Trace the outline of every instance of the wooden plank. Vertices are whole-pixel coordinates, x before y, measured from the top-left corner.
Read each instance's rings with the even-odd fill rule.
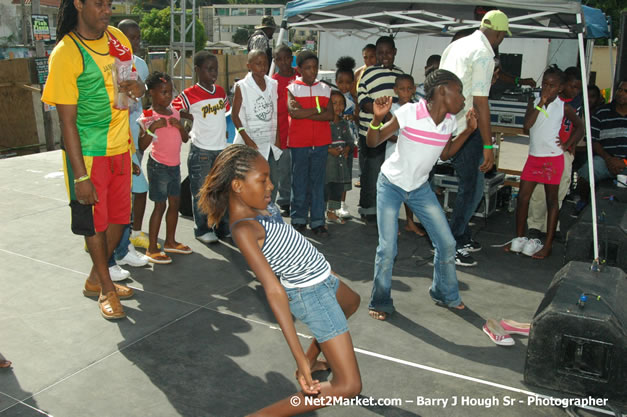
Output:
[[[0,126],[2,126],[2,133],[0,136],[0,151],[6,150],[6,148],[22,147],[28,145],[38,145],[39,141],[33,106],[32,91],[24,89],[18,86],[0,88]]]
[[[14,83],[29,84],[33,83],[31,69],[31,64],[32,58],[20,58],[18,59],[0,60],[0,83],[5,83],[9,82]]]

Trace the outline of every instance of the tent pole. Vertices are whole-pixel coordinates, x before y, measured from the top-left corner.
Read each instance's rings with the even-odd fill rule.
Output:
[[[281,26],[276,44],[275,50],[280,46],[287,30],[287,21],[283,20],[281,24]],[[274,74],[275,64],[275,60],[273,56],[268,75],[271,76]]]
[[[613,60],[613,48],[612,29],[611,18],[609,18],[608,27],[609,25],[609,32],[610,36],[608,38],[609,54],[611,83],[610,92],[610,101],[613,100],[614,89],[615,79],[615,70]]]
[[[594,255],[593,268],[599,264],[599,251],[598,238],[597,217],[594,174],[593,161],[591,126],[589,110],[588,81],[588,72],[586,66],[586,60],[584,54],[584,42],[583,33],[579,31],[578,35],[579,53],[582,76],[582,90],[584,101],[584,108],[586,143],[590,184],[590,201],[592,212],[593,241],[594,249]],[[576,18],[579,25],[582,21],[582,16],[579,12]]]

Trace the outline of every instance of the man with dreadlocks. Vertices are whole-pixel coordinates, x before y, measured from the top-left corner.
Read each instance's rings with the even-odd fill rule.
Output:
[[[131,170],[131,156],[132,140],[129,127],[128,105],[124,105],[125,95],[134,101],[144,94],[144,85],[137,80],[120,81],[122,70],[133,73],[131,44],[122,32],[108,24],[111,14],[111,1],[93,0],[62,0],[57,27],[57,44],[50,57],[48,77],[41,100],[57,107],[63,136],[63,158],[66,185],[70,199],[72,232],[84,236],[94,265],[84,287],[83,295],[98,297],[101,314],[107,319],[118,319],[126,316],[119,300],[133,296],[133,289],[112,283],[107,263],[120,239],[124,226],[130,222]]]

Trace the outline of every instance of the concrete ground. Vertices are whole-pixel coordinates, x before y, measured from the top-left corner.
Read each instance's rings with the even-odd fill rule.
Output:
[[[0,352],[13,363],[12,369],[0,369],[0,417],[53,415],[57,417],[120,416],[242,416],[295,392],[298,387],[294,377],[295,363],[269,308],[262,288],[230,239],[207,247],[194,239],[191,219],[179,218],[177,239],[191,246],[195,254],[174,256],[174,264],[131,268],[135,298],[123,302],[128,318],[110,323],[101,317],[95,300],[83,297],[80,291],[92,263],[83,249],[83,239],[70,233],[67,200],[62,178],[60,150],[52,152],[0,160],[0,332]],[[320,242],[308,235],[347,284],[362,296],[361,308],[348,322],[363,380],[362,400],[372,398],[380,404],[332,407],[308,415],[327,416],[567,416],[559,407],[526,405],[531,393],[543,393],[562,398],[567,394],[549,392],[524,384],[523,377],[527,338],[515,336],[516,346],[506,348],[495,345],[480,329],[486,318],[508,318],[529,323],[554,274],[562,267],[563,243],[556,243],[553,256],[543,262],[506,253],[490,245],[506,243],[514,233],[513,214],[499,211],[486,221],[475,218],[475,236],[484,246],[476,255],[479,266],[457,270],[466,312],[454,312],[434,305],[427,293],[432,275],[430,247],[426,239],[402,231],[393,280],[393,296],[397,311],[388,322],[373,321],[367,314],[377,236],[376,228],[355,218],[345,225],[329,225],[331,237]],[[358,189],[347,194],[350,211],[357,214]],[[309,330],[297,322],[303,346],[310,342]],[[594,411],[578,410],[580,416],[604,415]],[[153,207],[148,205],[144,230]]]

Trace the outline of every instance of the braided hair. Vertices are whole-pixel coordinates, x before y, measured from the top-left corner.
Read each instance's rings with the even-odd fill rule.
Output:
[[[356,65],[355,61],[352,57],[348,56],[343,56],[338,59],[336,63],[336,67],[337,69],[335,75],[335,79],[337,80],[340,74],[344,73],[349,75],[351,79],[355,80],[354,79],[354,73],[353,71]]]
[[[73,0],[62,0],[59,9],[57,24],[57,33],[56,37],[57,43],[61,41],[64,36],[73,30],[74,30],[78,23],[78,14],[77,10],[74,5]],[[85,0],[80,0],[83,2]]]
[[[165,84],[171,82],[171,77],[167,74],[163,72],[158,71],[154,71],[153,73],[148,76],[145,82],[147,89],[151,90],[161,84]]]
[[[452,82],[457,83],[463,88],[462,81],[453,73],[447,70],[441,69],[435,69],[428,73],[424,82],[425,98],[429,102],[433,97],[436,87],[448,84]]]
[[[231,189],[231,184],[234,179],[244,179],[247,173],[251,171],[254,161],[261,155],[257,150],[242,144],[235,144],[224,149],[217,157],[201,189],[198,194],[198,208],[208,216],[208,225],[216,225],[224,215],[228,207],[229,197]]]

